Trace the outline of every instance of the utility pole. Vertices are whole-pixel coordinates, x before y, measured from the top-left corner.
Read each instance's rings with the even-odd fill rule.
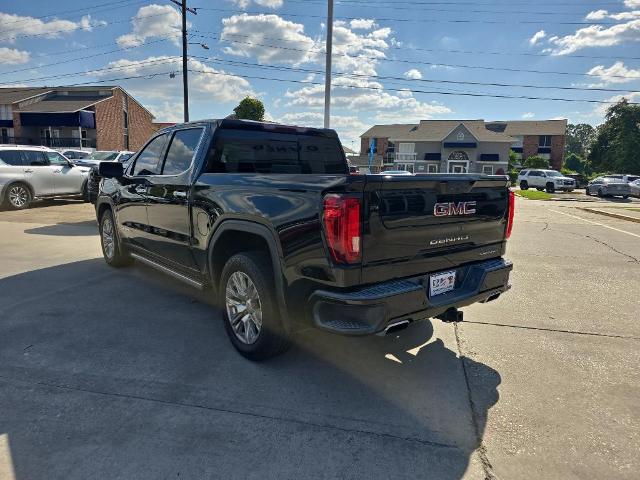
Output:
[[[333,0],[328,0],[327,23],[326,54],[325,79],[325,93],[324,116],[324,128],[330,128],[330,111],[331,89],[331,79],[332,57],[332,44],[333,22]]]
[[[187,12],[197,15],[196,9],[190,8],[187,7],[187,0],[177,1],[179,0],[169,0],[173,3],[180,6],[182,19],[182,63],[183,75],[182,73],[183,80],[184,122],[189,122],[189,110],[188,87],[188,55],[187,48],[188,50],[187,33],[187,22],[186,20]]]

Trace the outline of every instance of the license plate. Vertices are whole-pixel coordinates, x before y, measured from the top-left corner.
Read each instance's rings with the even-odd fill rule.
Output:
[[[429,291],[431,297],[439,295],[445,293],[454,289],[455,283],[456,272],[455,270],[432,275],[430,277],[430,293]]]

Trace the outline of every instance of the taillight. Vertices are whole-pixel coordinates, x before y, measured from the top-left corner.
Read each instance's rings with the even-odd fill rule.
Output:
[[[323,212],[323,219],[328,246],[333,260],[338,263],[355,263],[360,260],[361,246],[360,202],[359,198],[341,196],[336,194],[330,194],[324,197]]]
[[[508,211],[507,218],[506,235],[506,239],[510,238],[512,231],[514,218],[515,200],[515,196],[513,191],[509,190],[508,201]]]

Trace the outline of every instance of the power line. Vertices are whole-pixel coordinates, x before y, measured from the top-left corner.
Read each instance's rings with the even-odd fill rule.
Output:
[[[616,93],[630,93],[634,92],[633,90],[625,89],[590,88],[578,87],[547,86],[543,85],[519,84],[513,84],[490,82],[484,82],[453,80],[425,79],[410,79],[399,77],[376,75],[369,75],[344,72],[335,72],[336,75],[359,78],[385,80],[394,80],[410,82],[433,83],[439,83],[459,85],[468,85],[511,88],[552,89],[568,91],[594,91]],[[221,59],[213,57],[193,56],[192,54],[191,58],[210,61],[216,63],[224,63],[234,65],[248,66],[261,68],[283,70],[304,73],[322,74],[324,71],[293,67],[264,65],[236,60]]]
[[[404,88],[400,89],[369,86],[344,85],[340,85],[341,88],[360,89],[369,90],[405,92],[438,95],[469,96],[474,97],[485,97],[507,99],[517,99],[536,100],[551,101],[574,102],[592,103],[601,104],[614,104],[617,102],[596,100],[543,97],[505,95],[501,94],[481,94],[469,93],[428,91]],[[291,83],[318,85],[323,85],[323,83],[303,80],[286,79],[270,77],[231,74],[221,72],[213,72],[201,70],[189,69],[190,72],[212,75],[217,75],[237,77],[248,79],[255,79]],[[640,105],[640,103],[632,102],[628,104]]]
[[[397,22],[426,23],[445,23],[466,24],[470,23],[493,24],[521,24],[546,25],[550,24],[563,25],[585,26],[598,25],[608,26],[618,25],[618,23],[612,22],[563,22],[515,20],[490,20],[468,19],[425,19],[368,17],[374,21]],[[201,7],[197,10],[210,11],[216,11],[226,13],[245,13],[251,15],[270,15],[274,12],[264,12],[206,7]],[[278,15],[282,17],[297,17],[322,19],[326,17],[320,15],[298,14],[278,12]],[[359,20],[363,17],[336,17],[335,20]]]
[[[593,77],[600,78],[601,75],[579,72],[569,72],[521,69],[502,67],[480,66],[472,65],[441,63],[443,62],[430,62],[414,60],[391,58],[383,58],[363,55],[353,56],[347,54],[335,53],[332,56],[339,56],[356,59],[359,58],[375,61],[398,63],[403,63],[411,65],[443,66],[446,67],[488,70],[530,73]],[[219,36],[211,36],[192,34],[192,36],[201,38],[225,40],[234,43],[244,45],[257,46],[308,53],[317,53],[324,54],[323,50],[304,49],[252,42],[244,42],[232,39],[222,38]],[[629,78],[628,76],[611,74],[609,77],[616,78]],[[225,34],[232,36],[238,36],[250,38],[250,35],[238,34]],[[282,38],[268,37],[262,37],[275,40],[287,40]]]

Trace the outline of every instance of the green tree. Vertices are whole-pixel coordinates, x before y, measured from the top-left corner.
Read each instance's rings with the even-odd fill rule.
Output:
[[[582,157],[586,157],[588,155],[590,147],[594,140],[596,135],[596,131],[594,127],[588,124],[569,124],[567,128],[565,150],[565,154],[568,155],[573,153]]]
[[[640,105],[634,104],[629,104],[628,100],[624,99],[608,108],[604,123],[597,128],[597,134],[589,156],[591,170],[599,172],[610,172],[640,174]]]
[[[265,110],[263,102],[258,99],[247,96],[241,100],[237,107],[234,108],[234,113],[238,119],[244,119],[260,121],[264,119]]]
[[[584,158],[574,153],[569,153],[565,159],[564,166],[568,169],[578,173],[585,173],[586,166],[586,162]]]
[[[524,162],[524,167],[528,168],[547,169],[549,168],[549,160],[543,158],[539,156],[532,156],[527,158]]]

